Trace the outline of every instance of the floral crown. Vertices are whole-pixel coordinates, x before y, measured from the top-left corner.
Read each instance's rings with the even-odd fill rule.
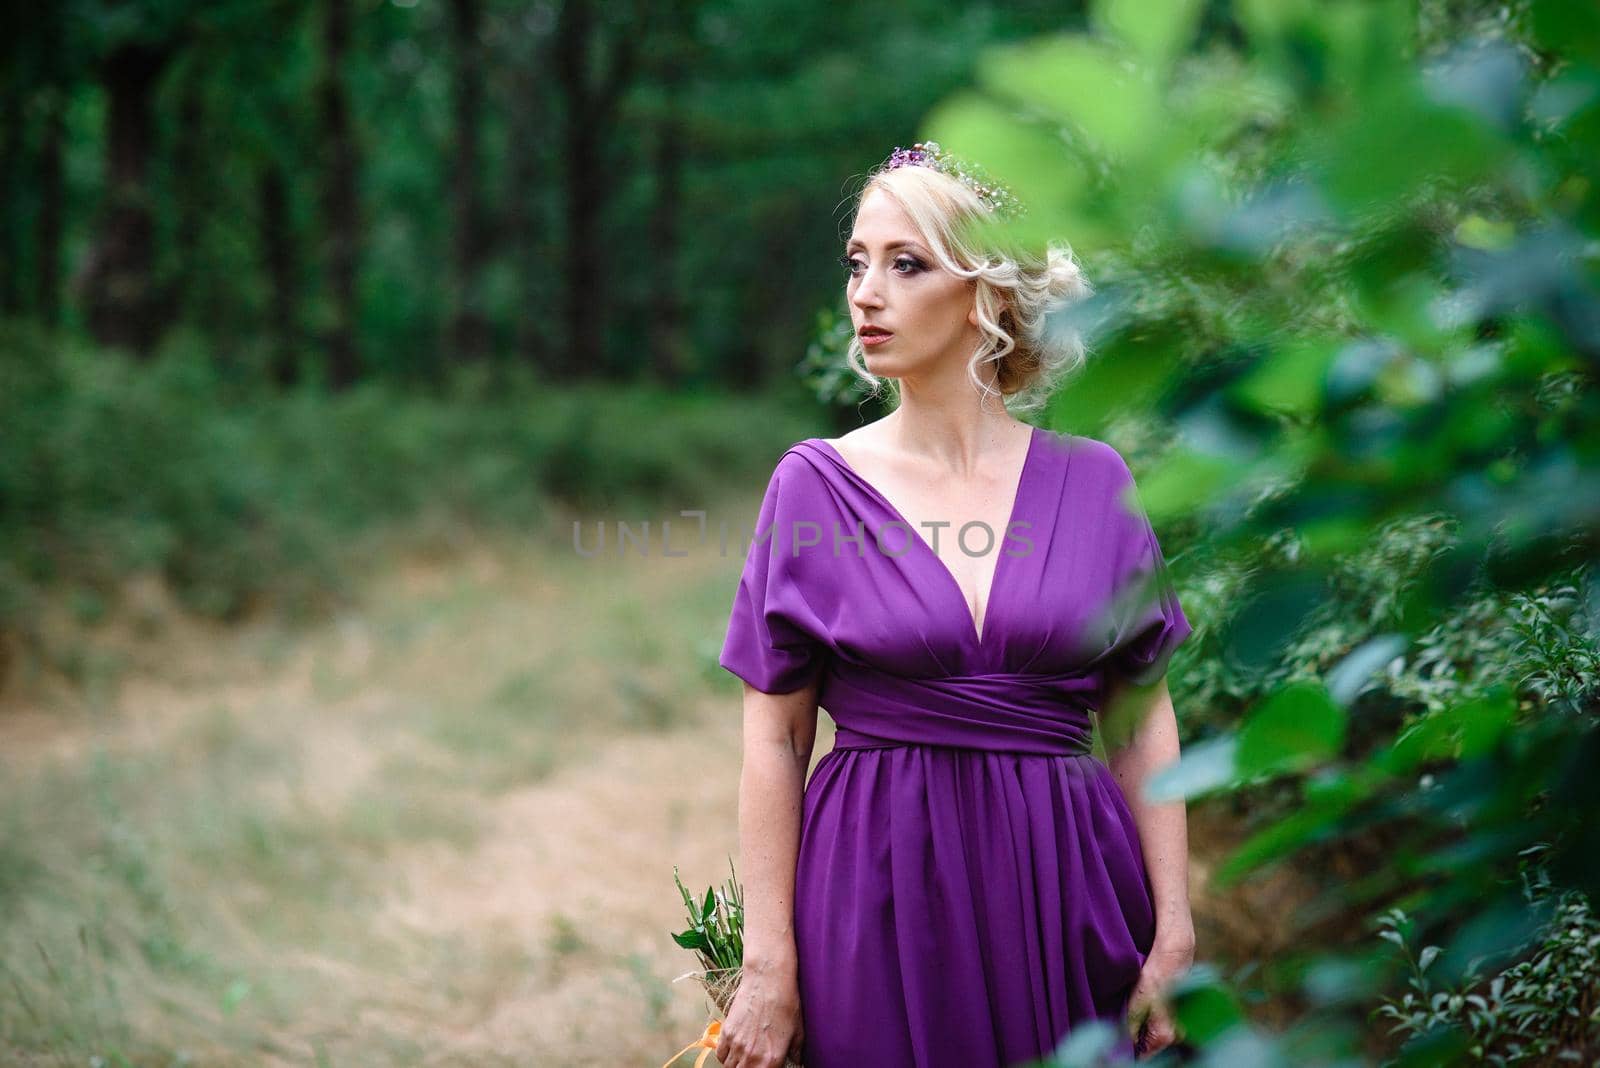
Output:
[[[1024,215],[1026,210],[1014,193],[1002,183],[992,177],[976,164],[947,152],[936,141],[916,142],[910,149],[897,146],[881,169],[887,171],[903,166],[915,165],[928,167],[954,178],[970,189],[999,216],[1006,219],[1016,219]]]

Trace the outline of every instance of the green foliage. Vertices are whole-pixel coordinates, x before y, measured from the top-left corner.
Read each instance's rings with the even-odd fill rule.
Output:
[[[722,887],[708,887],[702,901],[698,902],[683,884],[675,866],[674,878],[684,902],[689,922],[688,929],[671,935],[679,946],[693,951],[701,969],[693,974],[717,1010],[725,1015],[730,1009],[742,976],[744,921],[743,891],[730,856],[730,875]]]
[[[1323,889],[1303,910],[1305,962],[1263,971],[1237,1001],[1276,995],[1315,1008],[1280,1036],[1238,1022],[1191,1033],[1206,1062],[1349,1063],[1368,1011],[1398,979],[1334,939],[1400,901],[1431,947],[1429,981],[1455,984],[1485,967],[1512,974],[1548,918],[1509,888],[1525,854],[1572,903],[1600,893],[1600,832],[1592,826],[1600,743],[1594,567],[1600,527],[1600,342],[1594,247],[1600,216],[1591,175],[1600,151],[1600,82],[1587,7],[1546,0],[1476,10],[1404,3],[1237,3],[1242,48],[1200,36],[1190,5],[1099,2],[1086,29],[990,50],[977,64],[978,83],[932,111],[921,134],[981,160],[1030,201],[1016,241],[1069,238],[1097,293],[1059,317],[1087,333],[1094,357],[1052,410],[1056,423],[1114,441],[1133,462],[1197,634],[1172,665],[1185,756],[1150,780],[1150,798],[1231,801],[1254,832],[1217,870],[1218,890],[1288,861]],[[1507,1054],[1486,1035],[1453,1034],[1407,1010],[1414,1041],[1389,1051],[1404,1065]],[[1562,1035],[1545,1053],[1592,1060],[1596,1036],[1568,1026],[1569,1007],[1526,995],[1517,1002],[1521,1033]],[[1592,954],[1570,953],[1566,981],[1587,1014],[1600,979]]]
[[[288,392],[233,379],[201,351],[176,346],[144,368],[14,324],[0,330],[0,555],[0,624],[40,651],[48,648],[44,609],[61,595],[77,590],[80,624],[105,613],[131,577],[156,575],[194,612],[230,619],[267,605],[306,611],[348,594],[370,549],[398,529],[469,523],[552,536],[551,508],[702,507],[724,495],[728,484],[760,478],[782,447],[817,430],[804,409],[775,398],[666,393],[649,387],[554,387],[529,376],[457,375],[443,395],[431,396],[376,380],[337,394],[308,387]]]
[[[1593,979],[1600,968],[1600,927],[1585,896],[1573,891],[1558,893],[1536,873],[1525,880],[1524,895],[1531,908],[1555,900],[1532,951],[1512,965],[1488,976],[1472,971],[1456,983],[1436,983],[1428,973],[1442,947],[1428,944],[1413,952],[1416,924],[1403,908],[1388,909],[1379,919],[1379,936],[1403,954],[1407,968],[1406,989],[1399,997],[1384,996],[1373,1018],[1388,1021],[1391,1032],[1406,1038],[1447,1033],[1461,1036],[1462,1058],[1471,1062],[1500,1066],[1558,1061],[1563,1050],[1592,1047],[1600,1038],[1600,988]]]
[[[849,311],[842,307],[836,308],[829,306],[819,309],[805,356],[795,370],[809,393],[825,404],[842,408],[872,399],[872,388],[849,366],[847,352],[854,335],[854,327]],[[892,383],[884,383],[885,390],[892,388]]]
[[[689,926],[685,931],[672,934],[678,945],[695,951],[703,968],[709,971],[737,968],[743,962],[743,896],[730,858],[730,877],[723,888],[708,887],[702,902],[698,903],[683,884],[675,866],[674,878],[685,904],[688,915]]]

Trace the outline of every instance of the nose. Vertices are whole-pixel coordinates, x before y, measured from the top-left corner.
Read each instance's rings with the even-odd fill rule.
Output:
[[[878,285],[876,280],[878,276],[875,268],[870,267],[858,277],[851,300],[857,307],[865,309],[871,307],[882,307],[882,301],[877,291]]]

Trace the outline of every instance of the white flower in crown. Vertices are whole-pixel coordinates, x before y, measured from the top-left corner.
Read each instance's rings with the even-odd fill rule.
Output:
[[[887,170],[909,165],[926,166],[956,179],[971,189],[1000,217],[1010,219],[1020,218],[1026,213],[1026,209],[1012,191],[1002,183],[988,175],[979,166],[946,151],[934,141],[916,143],[909,149],[897,146],[891,154],[882,169]]]

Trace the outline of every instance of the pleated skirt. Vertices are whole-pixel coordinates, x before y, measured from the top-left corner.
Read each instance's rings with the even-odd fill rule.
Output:
[[[1071,1028],[1092,1017],[1111,1021],[1119,1032],[1118,1059],[1133,1060],[1124,1024],[1129,997],[1155,936],[1153,899],[1132,813],[1110,770],[1095,756],[1057,756],[898,743],[879,747],[833,749],[817,763],[805,790],[796,879],[795,924],[806,1068],[1006,1068],[1048,1058]]]

